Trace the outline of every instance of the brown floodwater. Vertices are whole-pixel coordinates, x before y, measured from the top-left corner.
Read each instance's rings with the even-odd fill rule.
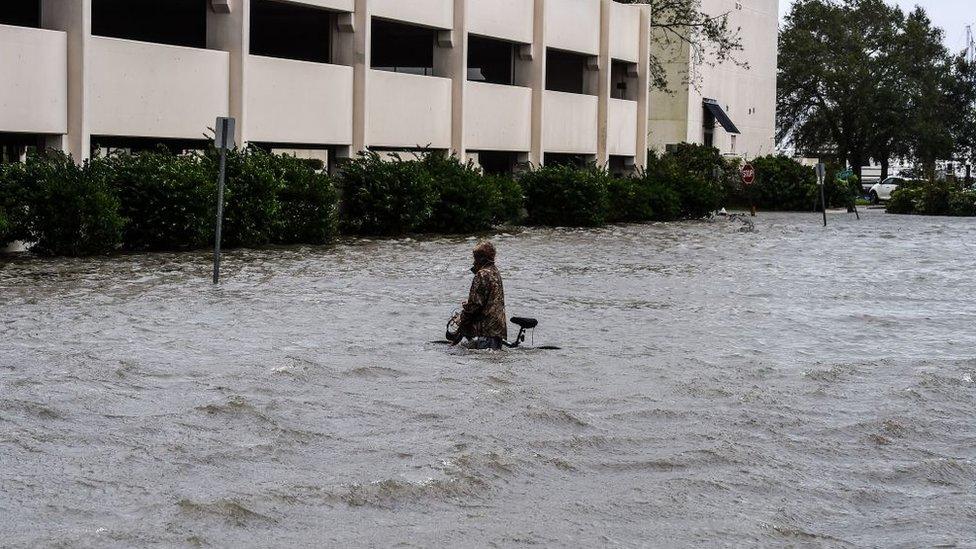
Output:
[[[763,214],[753,227],[726,221],[621,226],[597,230],[527,230],[495,235],[510,314],[539,318],[534,343],[563,349],[466,352],[432,344],[467,291],[471,238],[351,240],[334,246],[228,252],[224,260],[225,283],[211,287],[207,253],[133,255],[98,259],[0,258],[0,546],[373,546],[377,547],[650,546],[976,546],[976,220],[889,216],[870,210],[861,221],[836,213],[825,230],[816,214]]]

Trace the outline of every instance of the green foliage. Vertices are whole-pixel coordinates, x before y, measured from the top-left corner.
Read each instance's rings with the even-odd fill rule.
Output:
[[[750,190],[755,204],[759,208],[766,210],[809,211],[815,209],[819,194],[816,172],[812,167],[804,166],[785,156],[767,156],[752,160],[752,164],[756,170],[756,181]]]
[[[164,149],[154,152],[147,152],[132,154],[114,154],[104,159],[93,161],[119,200],[119,212],[125,221],[122,240],[124,249],[135,251],[196,249],[207,246],[213,240],[216,178],[208,164],[199,156],[176,156]]]
[[[256,247],[266,245],[273,242],[281,205],[278,200],[278,191],[283,186],[276,170],[276,157],[255,148],[249,148],[244,150],[228,151],[226,163],[226,172],[225,203],[222,240],[228,247]],[[212,150],[205,156],[209,161],[210,174],[216,180],[219,169],[219,158],[216,151]]]
[[[67,155],[59,153],[30,155],[26,163],[11,165],[3,171],[4,186],[23,205],[16,208],[22,216],[17,222],[16,237],[33,244],[32,251],[44,255],[62,255],[73,256],[103,254],[117,250],[120,246],[124,221],[118,213],[118,201],[107,184],[102,171],[90,163],[78,167]]]
[[[614,222],[630,222],[669,221],[678,219],[681,213],[680,196],[672,187],[661,181],[648,177],[646,171],[636,176],[623,178],[612,178],[609,183],[609,221]]]
[[[929,176],[934,175],[936,160],[972,154],[974,141],[973,123],[976,119],[976,67],[959,56],[954,58],[944,45],[943,34],[920,7],[908,12],[881,0],[806,0],[794,3],[780,30],[777,105],[777,140],[808,152],[833,151],[851,166],[861,167],[871,158],[882,163],[897,157],[906,157],[925,167]]]
[[[405,234],[419,229],[431,218],[437,193],[433,179],[420,162],[404,160],[398,157],[388,160],[382,160],[376,152],[360,153],[358,158],[344,165],[339,177],[342,194],[342,229],[349,234],[376,236]]]
[[[952,216],[976,216],[976,191],[962,189],[950,183],[944,182],[932,182],[919,185],[912,185],[900,187],[893,192],[886,208],[887,212],[893,214],[906,214]]]
[[[525,199],[521,185],[513,177],[500,175],[484,175],[488,185],[494,190],[496,198],[493,208],[493,219],[497,224],[517,223],[521,221],[523,217]]]
[[[321,169],[321,162],[316,163],[288,156],[269,156],[275,165],[274,172],[280,183],[277,190],[277,197],[279,204],[279,213],[273,229],[273,241],[278,244],[325,244],[334,239],[338,230],[338,194],[332,181],[327,175],[316,170]]]
[[[421,232],[440,233],[464,233],[484,231],[493,227],[498,220],[497,216],[501,209],[499,205],[503,198],[497,179],[484,177],[479,169],[472,162],[462,163],[456,157],[440,153],[427,153],[419,162],[421,167],[432,180],[434,193],[436,197],[431,209],[431,217],[418,228]]]
[[[705,174],[709,169],[710,164],[693,161],[683,154],[679,145],[677,152],[665,154],[659,157],[653,154],[649,154],[646,176],[672,189],[679,197],[680,210],[679,217],[685,219],[699,219],[707,217],[720,208],[725,200],[725,192],[721,181]],[[716,167],[721,172],[725,167],[722,158],[717,156],[719,163],[710,165],[713,172]],[[697,148],[698,153],[708,148]],[[690,169],[685,165],[692,165]]]
[[[531,225],[586,227],[600,226],[606,223],[608,214],[608,185],[610,178],[606,171],[593,166],[578,168],[562,165],[546,166],[521,174],[519,180],[525,194],[526,206],[528,214],[527,223]]]

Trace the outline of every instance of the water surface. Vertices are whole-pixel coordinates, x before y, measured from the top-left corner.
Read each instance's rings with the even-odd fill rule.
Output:
[[[835,214],[826,230],[814,214],[764,214],[751,232],[727,221],[615,227],[599,230],[532,230],[495,236],[511,314],[540,318],[534,343],[561,345],[562,351],[461,352],[430,344],[467,291],[471,238],[351,242],[329,247],[230,252],[225,258],[225,284],[211,288],[207,253],[139,255],[90,260],[0,259],[0,545],[8,546],[532,546],[976,546],[976,220],[887,216],[874,210],[860,220]]]

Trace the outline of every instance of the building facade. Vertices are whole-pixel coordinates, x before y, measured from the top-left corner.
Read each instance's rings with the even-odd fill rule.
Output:
[[[65,0],[4,0],[0,8],[0,140],[8,157],[28,145],[60,148],[80,161],[98,150],[171,144],[175,148],[195,148],[205,143],[218,115],[237,118],[237,141],[279,150],[318,151],[331,159],[351,156],[360,150],[407,151],[425,147],[446,150],[477,160],[488,169],[506,171],[519,162],[541,163],[568,158],[624,167],[643,165],[648,147],[648,70],[650,15],[646,8],[603,0]]]
[[[724,154],[750,158],[775,153],[775,130],[779,0],[702,0],[702,10],[713,18],[727,14],[730,29],[739,29],[743,50],[734,57],[743,64],[729,62],[717,64],[697,59],[691,46],[683,42],[656,35],[651,49],[659,58],[669,60],[665,63],[671,92],[652,90],[649,128],[651,149],[662,151],[669,145],[684,142],[713,145]]]

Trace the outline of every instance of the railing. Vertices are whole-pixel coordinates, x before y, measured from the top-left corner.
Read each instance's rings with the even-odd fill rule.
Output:
[[[466,145],[469,149],[478,150],[528,151],[531,146],[531,126],[532,92],[530,88],[473,82],[467,82],[465,101],[465,129]]]
[[[448,148],[451,142],[452,98],[451,80],[437,77],[413,75],[371,70],[370,75],[367,121],[369,144],[376,147],[412,147],[429,145],[434,148]]]
[[[0,25],[0,112],[0,131],[55,134],[64,134],[67,130],[67,42],[65,33],[30,28]]]
[[[203,139],[217,117],[227,115],[229,108],[229,54],[225,52],[101,37],[91,37],[89,66],[90,76],[89,125],[92,135],[147,136],[170,138]]]
[[[247,123],[246,134],[252,141],[278,143],[323,144],[350,144],[352,139],[353,85],[353,71],[352,67],[255,56],[250,56],[248,62]]]

